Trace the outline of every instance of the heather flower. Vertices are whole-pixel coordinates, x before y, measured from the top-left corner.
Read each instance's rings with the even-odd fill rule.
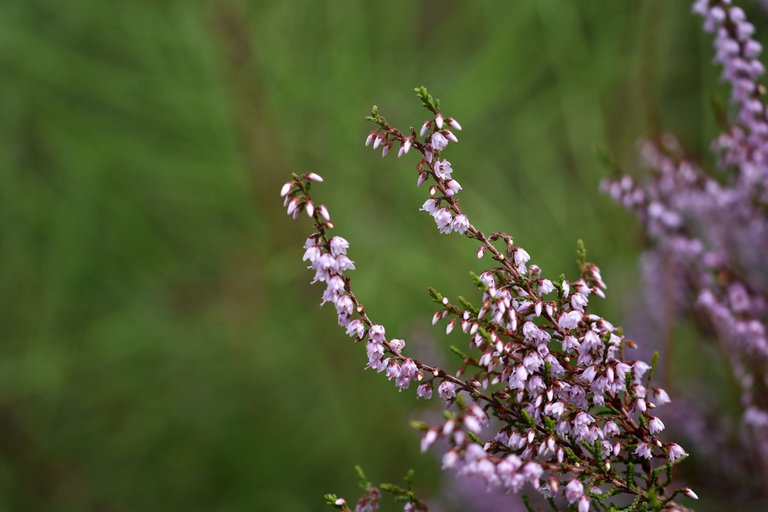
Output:
[[[355,338],[359,339],[363,338],[365,331],[365,326],[361,319],[353,319],[347,324],[346,329],[347,335],[357,337]]]
[[[693,11],[704,18],[704,29],[712,34],[716,61],[722,68],[722,78],[730,87],[730,100],[733,114],[713,145],[719,175],[715,179],[699,165],[687,157],[674,137],[668,135],[645,143],[642,148],[643,161],[653,171],[641,181],[627,176],[605,182],[604,189],[614,199],[636,214],[647,235],[649,246],[643,258],[643,272],[651,310],[665,329],[679,314],[694,314],[705,330],[712,331],[741,390],[742,422],[751,440],[745,450],[768,470],[768,425],[755,420],[768,412],[763,390],[768,386],[768,287],[762,259],[755,255],[768,253],[768,186],[768,111],[763,100],[764,88],[758,81],[765,71],[759,59],[763,47],[754,39],[755,29],[741,8],[720,0],[696,0]],[[648,401],[659,406],[670,401],[665,391],[649,392]],[[637,408],[646,405],[638,401]]]
[[[640,443],[635,450],[634,453],[638,455],[647,459],[652,459],[652,451],[648,443]]]
[[[435,170],[435,174],[441,179],[445,180],[451,177],[453,171],[450,162],[446,160],[437,160],[434,165]]]
[[[679,458],[688,455],[679,445],[672,443],[669,448],[669,459],[672,463]]]
[[[451,179],[446,181],[446,196],[451,197],[457,194],[462,188],[458,181]]]
[[[581,482],[577,479],[573,479],[567,484],[565,491],[565,496],[569,503],[571,504],[578,500],[583,496],[584,492],[584,488]]]
[[[446,147],[448,143],[448,139],[440,132],[436,132],[432,134],[430,141],[433,148],[437,151],[442,151]]]
[[[664,430],[665,427],[663,422],[657,417],[652,417],[649,423],[649,430],[651,434],[655,434]]]
[[[438,395],[445,400],[450,400],[456,396],[455,387],[453,383],[447,381],[443,381],[438,388]]]
[[[370,328],[369,333],[371,340],[380,343],[384,341],[385,332],[385,328],[380,325],[372,325]]]
[[[403,340],[397,339],[393,339],[389,341],[389,347],[393,352],[398,353],[403,349],[405,345],[405,341]]]
[[[486,255],[494,261],[475,278],[479,296],[477,306],[465,299],[455,302],[431,289],[437,307],[432,324],[446,320],[446,333],[459,324],[471,356],[456,348],[462,362],[458,372],[451,373],[403,354],[404,341],[387,339],[384,327],[373,322],[353,291],[351,279],[343,274],[354,267],[346,254],[350,245],[328,235],[333,227],[318,211],[312,216],[316,231],[305,248],[318,282],[323,282],[349,335],[366,340],[367,367],[384,374],[402,391],[415,381],[417,397],[430,399],[435,385],[443,403],[445,418],[439,425],[423,426],[422,450],[439,440],[444,448],[443,467],[455,469],[459,475],[481,479],[489,489],[500,488],[519,493],[525,485],[563,497],[583,511],[590,509],[590,498],[604,486],[617,494],[627,493],[644,503],[651,488],[657,502],[671,506],[675,497],[647,459],[666,461],[677,448],[659,449],[655,455],[647,441],[664,429],[662,423],[649,415],[644,399],[650,385],[647,363],[625,358],[625,349],[631,348],[616,326],[590,311],[590,296],[602,297],[605,286],[597,266],[586,261],[584,248],[579,249],[579,277],[551,282],[525,249],[513,243],[511,236],[498,231],[488,236],[474,225],[457,203],[454,170],[439,152],[445,149],[451,133],[440,126],[446,121],[433,98],[423,89],[418,90],[423,103],[436,116],[426,124],[421,140],[390,126],[376,108],[369,118],[378,126],[372,144],[404,145],[408,139],[419,158],[416,167],[420,182],[431,179],[430,196],[421,207],[432,216],[440,233],[458,233],[480,245],[479,257]],[[301,210],[308,201],[308,178],[298,176],[285,196],[286,204],[296,203],[294,211]],[[616,468],[630,465],[639,478],[630,480]]]
[[[426,452],[429,447],[437,440],[438,436],[437,431],[433,429],[429,429],[422,438],[421,443],[421,451]]]
[[[445,208],[440,208],[434,215],[434,219],[437,225],[439,231],[444,234],[450,233],[452,231],[453,227],[452,228],[453,219],[449,210]]]
[[[417,391],[417,397],[422,398],[428,400],[432,398],[433,391],[431,382],[424,382],[418,386]]]

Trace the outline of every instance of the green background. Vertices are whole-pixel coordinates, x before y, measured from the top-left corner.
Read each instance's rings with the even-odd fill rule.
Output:
[[[318,308],[320,292],[300,258],[309,223],[288,220],[277,193],[292,172],[316,171],[327,179],[315,192],[330,208],[339,232],[351,242],[355,287],[371,315],[418,353],[447,362],[447,337],[429,324],[433,308],[425,291],[429,284],[450,295],[472,294],[468,270],[481,270],[471,243],[438,234],[428,216],[418,212],[426,191],[416,189],[415,156],[383,159],[362,146],[369,127],[363,119],[374,102],[395,126],[419,125],[426,117],[411,89],[423,83],[465,127],[448,154],[463,188],[462,205],[480,228],[510,231],[550,276],[574,272],[575,240],[582,237],[609,286],[610,299],[597,308],[620,324],[637,302],[639,238],[634,219],[597,192],[605,171],[591,149],[605,146],[624,167],[636,169],[638,138],[663,130],[675,131],[688,149],[705,153],[716,131],[709,105],[710,94],[726,97],[711,61],[711,43],[684,1],[428,1],[350,2],[209,0],[193,1],[1,0],[0,5],[0,501],[0,510],[219,511],[274,510],[293,512],[320,510],[322,492],[355,493],[354,463],[362,463],[374,480],[396,480],[412,466],[423,496],[440,496],[440,472],[435,458],[418,454],[418,436],[408,428],[409,419],[434,417],[435,411],[374,374],[362,372],[365,354],[338,330],[332,310]],[[765,10],[748,10],[758,28],[768,20]]]

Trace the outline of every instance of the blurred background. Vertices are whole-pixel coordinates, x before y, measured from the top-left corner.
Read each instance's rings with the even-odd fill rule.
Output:
[[[418,212],[425,191],[416,189],[415,157],[383,159],[362,146],[369,127],[363,119],[375,102],[395,127],[417,126],[426,118],[412,90],[423,83],[465,127],[449,156],[464,188],[462,203],[481,229],[510,231],[550,276],[575,275],[575,239],[582,238],[609,285],[609,299],[597,307],[643,345],[655,342],[631,331],[632,312],[639,307],[637,259],[641,246],[634,219],[597,191],[606,174],[591,147],[605,147],[627,170],[636,168],[638,138],[664,130],[675,132],[688,150],[705,155],[716,130],[709,96],[727,97],[711,64],[711,44],[686,2],[616,0],[582,3],[550,0],[345,2],[213,0],[134,0],[130,2],[1,0],[0,9],[0,509],[16,511],[312,511],[322,509],[322,493],[356,494],[352,465],[361,463],[372,480],[397,481],[408,468],[416,468],[418,490],[441,510],[471,509],[432,455],[422,456],[408,421],[437,413],[363,368],[366,355],[337,328],[333,310],[318,308],[320,293],[300,259],[309,224],[286,218],[277,191],[293,171],[315,170],[327,179],[316,191],[329,208],[340,233],[350,241],[357,291],[372,316],[430,360],[449,361],[446,335],[431,326],[430,285],[451,296],[473,292],[467,271],[480,269],[471,244],[437,234],[429,217]],[[726,374],[697,371],[707,361],[684,326],[666,374],[675,376],[673,393],[698,386],[703,374],[723,396],[708,406],[738,418]],[[705,511],[735,499],[708,462],[696,461],[696,446],[685,445],[694,455],[681,477],[697,488]],[[766,11],[747,3],[747,11],[758,28],[767,26]]]

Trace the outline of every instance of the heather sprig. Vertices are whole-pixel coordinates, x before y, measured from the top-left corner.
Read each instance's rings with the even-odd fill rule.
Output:
[[[400,157],[415,149],[419,156],[416,166],[418,187],[428,183],[428,198],[420,208],[432,217],[441,233],[456,232],[478,244],[477,259],[489,258],[489,267],[473,279],[480,295],[476,305],[461,297],[454,301],[431,289],[430,293],[437,306],[432,323],[444,322],[449,335],[457,326],[467,341],[468,354],[455,347],[454,352],[462,359],[458,371],[452,373],[407,356],[404,340],[387,338],[385,328],[373,321],[352,290],[350,277],[343,275],[355,266],[347,256],[348,241],[334,234],[327,207],[316,205],[310,193],[311,184],[323,180],[313,172],[295,177],[280,190],[289,214],[295,218],[304,210],[312,220],[316,230],[306,239],[304,259],[315,273],[313,281],[326,283],[323,301],[335,304],[339,323],[356,342],[365,341],[369,368],[386,375],[402,392],[415,382],[417,397],[431,399],[435,390],[443,402],[445,420],[438,425],[416,424],[422,432],[421,449],[426,452],[438,439],[447,447],[442,457],[443,467],[456,470],[459,475],[483,478],[489,490],[498,487],[518,494],[527,483],[546,497],[557,499],[580,511],[619,509],[614,497],[629,494],[632,504],[622,510],[683,509],[672,500],[679,494],[696,497],[689,488],[670,490],[672,467],[687,455],[679,445],[660,439],[664,426],[654,409],[670,401],[666,392],[652,384],[654,364],[625,358],[625,351],[636,346],[616,326],[588,310],[592,296],[604,297],[605,286],[599,268],[586,260],[584,245],[579,245],[579,278],[550,280],[511,235],[499,231],[486,234],[473,225],[460,207],[457,197],[462,188],[453,175],[452,165],[442,154],[462,128],[454,118],[444,115],[437,101],[422,86],[415,91],[431,115],[416,132],[413,127],[404,132],[391,126],[375,106],[368,119],[376,125],[364,142],[385,155],[395,146]]]
[[[713,144],[718,172],[714,176],[685,155],[675,138],[669,135],[647,141],[642,150],[643,163],[651,170],[641,181],[628,176],[605,181],[603,187],[615,200],[636,214],[647,236],[648,248],[643,258],[646,287],[656,299],[651,301],[660,311],[665,324],[674,322],[681,313],[699,313],[697,317],[715,336],[741,389],[744,424],[751,435],[748,450],[768,475],[768,295],[768,279],[763,260],[768,248],[768,115],[764,101],[766,89],[758,80],[765,68],[758,59],[763,48],[754,38],[755,30],[742,9],[725,0],[696,0],[693,11],[704,17],[704,29],[714,35],[715,59],[723,68],[722,79],[731,86],[732,116],[722,118],[723,130]]]
[[[403,478],[403,485],[384,482],[374,486],[368,479],[360,466],[355,466],[355,471],[357,475],[360,487],[363,491],[363,495],[358,499],[353,510],[345,499],[333,494],[326,494],[324,497],[327,505],[343,512],[374,512],[378,511],[383,492],[391,495],[395,502],[403,503],[403,512],[428,512],[427,504],[418,498],[413,490],[414,470],[409,470]]]
[[[731,0],[696,0],[692,10],[704,18],[704,30],[714,34],[715,59],[722,67],[722,79],[731,86],[730,100],[735,110],[732,124],[715,142],[723,167],[737,167],[741,178],[749,186],[762,185],[760,199],[764,202],[768,201],[766,185],[768,181],[768,111],[763,100],[767,89],[758,81],[765,71],[765,67],[758,58],[762,51],[762,45],[754,38],[755,26],[747,20],[743,9],[733,5]]]

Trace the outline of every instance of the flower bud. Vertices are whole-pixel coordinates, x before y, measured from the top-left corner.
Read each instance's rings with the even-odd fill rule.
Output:
[[[424,122],[420,130],[419,136],[424,136],[424,135],[429,129],[431,124],[431,120],[428,120]]]

